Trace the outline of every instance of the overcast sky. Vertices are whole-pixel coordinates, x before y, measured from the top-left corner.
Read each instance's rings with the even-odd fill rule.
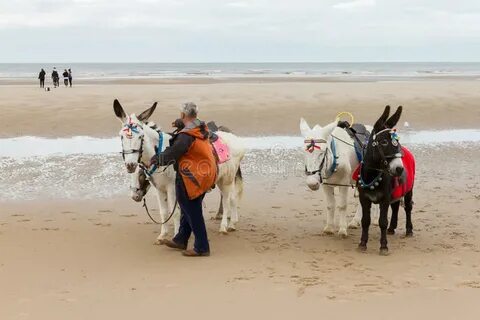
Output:
[[[480,61],[480,0],[238,0],[18,0],[0,0],[0,62],[218,62],[245,61],[249,62],[278,61]]]

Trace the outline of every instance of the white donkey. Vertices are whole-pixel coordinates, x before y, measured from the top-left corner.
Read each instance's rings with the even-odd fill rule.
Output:
[[[357,228],[360,224],[361,218],[361,207],[358,206],[354,217],[347,226],[347,206],[348,194],[354,182],[352,179],[352,175],[359,163],[354,147],[354,141],[345,130],[337,126],[338,121],[333,122],[323,127],[317,124],[312,129],[302,117],[300,123],[300,130],[304,140],[306,183],[311,190],[318,190],[321,184],[327,200],[327,221],[324,230],[325,234],[334,234],[334,217],[336,206],[334,191],[337,187],[340,195],[340,204],[338,209],[340,213],[338,234],[343,237],[348,236],[347,227],[353,228]],[[367,130],[371,131],[371,127],[367,125]]]
[[[148,168],[148,164],[150,160],[156,153],[156,149],[163,151],[167,146],[170,136],[162,132],[160,134],[155,130],[144,124],[153,113],[156,107],[156,103],[150,108],[141,113],[138,117],[133,114],[127,117],[118,100],[114,100],[114,111],[118,118],[122,121],[123,127],[121,131],[123,153],[125,158],[125,163],[128,172],[135,173],[139,163]],[[217,132],[218,135],[229,148],[230,152],[230,160],[219,165],[216,183],[220,190],[222,195],[222,203],[225,214],[223,215],[220,227],[220,233],[237,230],[235,225],[238,221],[238,202],[243,190],[243,182],[240,171],[240,163],[245,154],[245,148],[240,139],[231,133],[223,132]],[[165,169],[161,167],[154,171],[152,171],[151,182],[158,191],[161,186],[156,177],[164,177],[168,183],[166,196],[159,195],[159,201],[160,213],[163,221],[173,209],[175,201],[175,190],[174,186],[175,174],[171,165]],[[177,213],[173,215],[175,227],[175,233],[178,232],[179,220],[179,216]],[[160,241],[167,238],[167,229],[164,234],[164,225],[162,225],[162,232],[158,239]],[[168,204],[169,212],[165,212],[162,208],[161,200]],[[137,128],[131,131],[131,127]],[[136,196],[141,196],[140,192]],[[138,178],[138,170],[136,175]],[[163,142],[161,142],[163,136]]]
[[[156,106],[156,103],[149,109],[137,116],[133,113],[128,117],[119,102],[115,99],[114,104],[114,109],[115,113],[122,123],[122,128],[119,133],[122,141],[122,154],[128,173],[132,174],[134,180],[139,169],[139,163],[148,167],[149,161],[157,152],[157,148],[161,151],[165,150],[171,137],[169,134],[156,130],[145,123],[151,115]],[[163,223],[173,211],[175,207],[175,173],[172,166],[160,167],[150,173],[149,181],[155,188],[161,220]],[[161,231],[156,240],[156,244],[162,244],[163,240],[169,238],[169,229],[171,229],[171,223],[161,224]],[[178,233],[180,218],[179,210],[176,210],[172,217],[174,228],[174,234]],[[132,198],[138,202],[142,199],[136,199],[132,194]]]

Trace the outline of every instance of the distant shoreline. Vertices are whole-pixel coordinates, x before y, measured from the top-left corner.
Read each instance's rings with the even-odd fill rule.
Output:
[[[248,82],[255,81],[292,81],[325,82],[350,81],[354,82],[391,81],[434,79],[480,79],[480,62],[459,63],[445,62],[403,62],[327,63],[301,62],[293,63],[283,63],[57,63],[26,63],[10,64],[0,63],[0,80],[2,84],[34,83],[38,77],[38,73],[42,67],[47,73],[47,83],[54,67],[61,71],[65,69],[72,69],[74,81],[81,81],[85,83],[97,82],[108,83],[154,81],[158,83],[180,82],[185,81],[192,83],[244,81]]]
[[[232,75],[228,76],[200,76],[154,77],[139,77],[95,78],[74,78],[75,85],[125,85],[187,84],[205,84],[228,83],[277,83],[300,82],[310,83],[361,82],[384,82],[439,81],[448,81],[452,80],[459,81],[480,81],[480,75],[473,75],[469,76],[461,75],[441,75],[419,76],[320,76],[297,75],[287,76],[283,75],[235,76]],[[38,79],[12,78],[0,78],[0,86],[21,85],[38,85]],[[45,86],[53,86],[51,79],[47,77]]]

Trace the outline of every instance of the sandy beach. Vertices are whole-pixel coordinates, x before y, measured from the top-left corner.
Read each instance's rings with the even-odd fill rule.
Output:
[[[369,319],[478,319],[478,301],[480,294],[480,171],[475,162],[480,156],[479,143],[412,146],[418,168],[413,210],[414,238],[403,238],[405,217],[401,208],[398,233],[389,237],[390,257],[378,256],[379,228],[372,225],[368,252],[363,254],[356,251],[361,230],[351,230],[347,239],[321,234],[326,219],[326,202],[322,194],[307,189],[301,170],[286,175],[276,170],[259,172],[247,168],[263,168],[270,158],[268,152],[248,155],[245,160],[245,193],[240,205],[240,220],[237,231],[226,236],[218,233],[219,222],[212,219],[219,200],[217,190],[207,196],[204,209],[213,254],[209,258],[189,259],[166,247],[152,245],[160,228],[151,223],[140,205],[131,200],[127,194],[87,199],[43,199],[2,201],[0,209],[0,319],[121,319],[201,315],[210,319],[225,318],[266,317],[281,319],[316,316],[321,317]],[[243,136],[297,135],[299,118],[303,115],[311,124],[331,122],[339,111],[351,111],[359,122],[374,123],[386,104],[405,106],[399,133],[407,120],[410,130],[465,128],[478,129],[480,92],[478,80],[438,80],[375,82],[275,81],[258,80],[197,83],[186,80],[169,83],[142,82],[81,84],[72,88],[61,88],[45,92],[31,85],[11,83],[0,85],[0,107],[3,117],[0,138],[23,136],[64,137],[83,135],[98,137],[115,137],[121,126],[112,111],[112,100],[117,97],[130,112],[141,112],[156,101],[160,103],[152,119],[166,128],[178,114],[178,105],[186,100],[198,102],[203,120],[213,119]],[[301,156],[287,153],[282,158],[288,168],[302,162]],[[348,210],[352,216],[358,200],[350,197]],[[151,194],[148,201],[155,211],[155,205]],[[62,181],[54,181],[62,189]]]
[[[118,121],[113,115],[112,102],[117,97],[129,112],[141,112],[158,100],[158,106],[152,120],[169,129],[171,121],[177,117],[180,103],[193,100],[200,106],[203,119],[213,119],[220,123],[235,129],[238,134],[244,136],[286,134],[298,134],[298,121],[302,116],[312,122],[326,123],[332,121],[338,112],[347,110],[355,114],[357,123],[369,123],[378,117],[379,110],[388,104],[394,106],[403,105],[406,111],[401,123],[407,120],[414,129],[469,128],[478,128],[480,91],[478,80],[443,80],[372,82],[345,82],[305,81],[293,82],[287,79],[256,79],[236,81],[198,83],[188,80],[177,80],[173,83],[140,80],[138,84],[131,80],[125,84],[119,84],[106,82],[68,88],[60,87],[48,93],[31,85],[0,85],[0,108],[3,112],[4,123],[0,132],[1,137],[36,135],[54,137],[80,135],[112,137],[118,132]]]

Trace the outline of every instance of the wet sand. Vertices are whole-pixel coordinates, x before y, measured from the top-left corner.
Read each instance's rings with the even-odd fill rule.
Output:
[[[226,236],[218,234],[219,221],[206,221],[213,253],[210,258],[192,259],[182,257],[179,252],[152,244],[160,229],[148,220],[140,205],[123,196],[105,200],[42,201],[4,202],[0,209],[0,282],[1,319],[94,319],[111,318],[122,319],[196,315],[202,318],[218,318],[273,317],[281,319],[304,316],[369,319],[403,319],[407,317],[433,319],[477,319],[480,293],[480,187],[480,171],[471,162],[480,156],[478,144],[458,146],[443,145],[432,148],[414,148],[418,170],[414,198],[415,203],[413,217],[415,237],[408,239],[402,237],[405,219],[401,210],[398,233],[389,237],[390,257],[378,256],[379,229],[372,225],[368,253],[360,253],[355,250],[360,236],[360,230],[351,230],[348,239],[321,235],[326,215],[325,201],[321,193],[307,190],[302,175],[247,173],[245,177],[245,194],[240,207],[240,220],[237,231]],[[216,192],[207,196],[205,213],[208,220],[213,217],[219,198]],[[257,157],[246,159],[259,166],[266,160]],[[353,212],[356,199],[350,198],[349,212]]]
[[[119,129],[119,124],[113,113],[112,107],[113,99],[118,98],[127,111],[139,113],[158,101],[158,107],[152,119],[168,129],[172,120],[178,117],[178,107],[182,102],[194,101],[199,105],[203,119],[216,121],[231,128],[240,135],[246,136],[258,135],[297,134],[299,118],[303,116],[311,123],[317,122],[322,124],[332,121],[339,111],[349,111],[356,115],[356,122],[371,123],[379,116],[385,105],[403,105],[405,111],[401,122],[408,121],[413,129],[478,128],[480,92],[479,87],[480,82],[475,80],[444,80],[364,82],[333,82],[304,79],[300,81],[264,78],[209,82],[187,79],[164,82],[142,80],[117,82],[97,82],[93,85],[81,84],[72,88],[61,87],[47,93],[32,85],[0,85],[0,107],[3,124],[0,130],[0,137],[10,137],[26,135],[37,135],[51,137],[82,135],[109,137],[115,136]]]

